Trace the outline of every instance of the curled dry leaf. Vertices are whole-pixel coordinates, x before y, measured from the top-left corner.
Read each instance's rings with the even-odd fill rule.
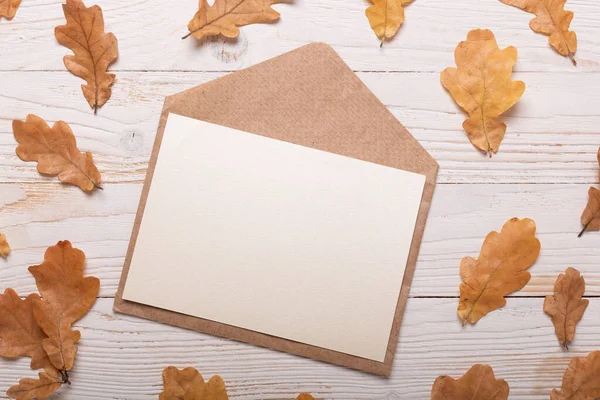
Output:
[[[7,242],[6,237],[4,234],[0,233],[0,257],[5,258],[7,258],[10,252],[10,247],[8,243]]]
[[[494,231],[488,234],[482,246],[479,258],[465,257],[461,260],[460,272],[463,282],[460,286],[460,299],[458,309],[458,314],[464,323],[469,322],[473,324],[490,312],[504,306],[506,302],[504,296],[523,288],[530,281],[530,274],[526,270],[534,263],[538,256],[541,248],[539,240],[535,236],[536,226],[534,221],[526,218],[521,220],[517,218],[512,218],[504,224],[500,233]]]
[[[61,121],[56,122],[51,129],[41,117],[29,114],[25,122],[17,120],[13,121],[13,129],[14,135],[19,145],[16,149],[16,153],[22,161],[38,161],[37,169],[40,173],[58,177],[61,181],[75,185],[86,191],[91,191],[95,188],[99,188],[101,176],[93,161],[93,157],[90,152],[83,153],[78,150],[73,132],[65,122]]]
[[[67,69],[77,76],[85,80],[87,84],[82,86],[84,96],[96,114],[98,108],[105,104],[111,95],[110,86],[114,83],[115,75],[107,72],[108,66],[115,61],[118,55],[117,39],[113,34],[104,32],[104,23],[102,11],[98,5],[87,8],[81,0],[66,0],[66,4],[62,5],[67,24],[55,28],[55,36],[59,43],[73,51],[74,55],[66,55],[63,60]]]
[[[159,395],[159,400],[229,400],[224,383],[221,377],[217,375],[211,377],[209,381],[205,383],[203,378],[195,368],[190,367],[180,370],[175,367],[171,366],[164,369],[162,374],[164,390]],[[295,400],[315,400],[312,396],[306,393],[302,393]]]
[[[578,236],[581,237],[585,231],[596,231],[600,230],[600,191],[594,187],[590,187],[588,191],[588,202],[582,214],[581,219],[581,223],[584,225]],[[600,166],[600,147],[597,154],[597,159]],[[599,181],[600,179],[600,169],[599,171]]]
[[[10,20],[11,19],[15,16],[18,8],[20,4],[21,0],[0,0],[0,18],[4,17]]]
[[[29,268],[30,273],[34,276],[38,289],[43,299],[36,299],[33,304],[33,312],[37,322],[48,338],[43,340],[43,347],[53,365],[68,379],[66,372],[72,368],[77,350],[77,343],[80,337],[80,332],[72,329],[71,325],[87,313],[95,301],[99,290],[99,280],[94,277],[83,277],[85,254],[80,250],[73,248],[69,241],[61,241],[55,246],[48,248],[45,254],[43,263]]]
[[[568,56],[574,65],[577,65],[574,56],[577,49],[577,38],[575,32],[569,31],[569,27],[574,15],[573,12],[564,10],[566,0],[500,0],[502,3],[516,7],[528,12],[536,15],[536,17],[530,21],[530,28],[535,32],[549,36],[549,43],[558,53],[564,56]]]
[[[500,51],[493,33],[489,30],[474,29],[468,33],[467,40],[459,43],[455,51],[455,61],[458,68],[447,68],[441,74],[441,83],[450,93],[457,104],[469,114],[469,118],[463,122],[463,127],[473,145],[491,156],[492,152],[497,152],[506,130],[506,125],[498,119],[500,115],[512,107],[524,93],[525,85],[522,81],[511,81],[512,70],[517,58],[517,49],[511,46]]]
[[[580,321],[590,301],[582,298],[585,291],[585,283],[584,279],[576,269],[569,267],[564,274],[560,274],[554,286],[554,295],[546,297],[544,303],[544,312],[551,316],[559,343],[568,349],[568,342],[572,341],[574,337],[577,323]]]
[[[432,387],[431,400],[463,400],[467,399],[474,400],[508,400],[509,386],[505,380],[501,379],[495,379],[493,369],[488,365],[477,364],[472,367],[460,378],[456,380],[448,376],[441,376],[436,379]]]
[[[576,357],[572,359],[563,376],[562,386],[560,390],[554,389],[551,394],[551,400],[595,400],[600,398],[600,351],[595,351],[584,357]]]
[[[383,46],[384,41],[387,39],[391,39],[397,32],[404,20],[404,6],[412,2],[414,0],[370,0],[373,5],[369,6],[365,12],[372,29],[381,41],[380,46]]]
[[[188,26],[189,33],[183,37],[183,39],[192,36],[199,40],[206,37],[222,35],[228,38],[236,38],[239,34],[239,28],[237,27],[257,23],[265,23],[274,21],[278,19],[280,14],[271,7],[272,4],[280,3],[284,0],[215,0],[212,6],[209,5],[207,0],[199,0],[199,9],[189,23]]]
[[[45,400],[50,395],[59,389],[63,382],[56,377],[54,377],[44,372],[38,373],[39,379],[25,378],[20,380],[18,385],[13,386],[7,391],[7,395],[18,400]]]

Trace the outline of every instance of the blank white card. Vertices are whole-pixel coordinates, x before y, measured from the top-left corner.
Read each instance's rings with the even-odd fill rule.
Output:
[[[128,300],[260,332],[377,361],[384,361],[426,176],[337,155],[177,115],[170,113],[167,123],[132,259],[123,297]]]

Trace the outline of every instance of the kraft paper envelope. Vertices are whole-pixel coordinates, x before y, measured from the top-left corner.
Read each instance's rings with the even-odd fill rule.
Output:
[[[408,295],[426,219],[432,197],[438,165],[431,157],[343,62],[329,46],[322,44],[311,44],[273,59],[172,96],[166,99],[123,271],[114,306],[115,311],[303,356],[386,376],[390,373],[402,318]],[[377,361],[218,322],[125,300],[123,293],[135,248],[169,113],[179,115],[323,151],[424,175],[425,183],[403,280],[397,284],[401,288],[385,354]]]

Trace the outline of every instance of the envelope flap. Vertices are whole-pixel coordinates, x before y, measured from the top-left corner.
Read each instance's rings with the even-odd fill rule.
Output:
[[[169,97],[166,102],[159,130],[164,129],[167,113],[171,112],[190,117],[354,158],[427,175],[429,182],[433,182],[438,168],[437,163],[350,69],[330,46],[322,43],[314,43],[254,66],[201,85]]]

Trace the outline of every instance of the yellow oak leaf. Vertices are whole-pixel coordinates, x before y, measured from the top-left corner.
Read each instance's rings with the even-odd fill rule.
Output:
[[[569,30],[570,24],[574,16],[573,12],[564,10],[566,0],[500,0],[502,3],[519,8],[525,11],[536,15],[536,17],[530,21],[530,28],[535,32],[549,36],[549,43],[559,54],[569,57],[573,64],[576,65],[574,55],[577,49],[577,40],[576,33]]]
[[[568,342],[572,341],[574,337],[577,323],[580,321],[590,301],[582,298],[585,291],[585,283],[584,279],[576,269],[569,267],[564,274],[560,274],[555,283],[553,296],[546,296],[543,308],[545,313],[551,316],[559,343],[568,349]]]
[[[492,152],[497,152],[506,130],[506,125],[499,120],[499,116],[513,106],[525,92],[525,84],[521,81],[511,81],[512,70],[517,60],[517,49],[511,46],[500,51],[493,33],[489,30],[474,29],[468,33],[467,40],[459,43],[454,54],[457,68],[446,68],[441,74],[441,83],[450,93],[457,104],[469,114],[469,118],[463,122],[463,127],[473,145],[491,156]]]
[[[0,17],[4,17],[10,20],[11,19],[15,16],[21,1],[22,0],[0,0]]]
[[[50,395],[58,390],[63,383],[58,377],[52,376],[45,372],[38,373],[39,379],[25,378],[20,380],[18,385],[13,386],[7,391],[7,395],[18,400],[45,400]]]
[[[41,117],[30,114],[25,121],[14,120],[12,125],[15,138],[20,145],[16,148],[16,153],[22,161],[38,161],[37,169],[40,173],[58,177],[61,181],[75,185],[86,191],[91,191],[95,188],[99,188],[101,176],[93,161],[91,153],[82,153],[78,150],[73,132],[65,122],[61,121],[56,122],[51,129]]]
[[[572,359],[563,376],[562,386],[560,390],[554,389],[551,394],[551,400],[595,400],[600,398],[600,351],[595,351],[584,357],[576,357]]]
[[[10,253],[10,247],[8,243],[4,234],[0,233],[0,257],[5,258],[7,258]]]
[[[460,378],[456,380],[448,376],[441,376],[436,379],[432,387],[431,400],[504,400],[508,399],[509,391],[509,384],[504,380],[495,378],[493,370],[489,365],[476,364],[472,367]]]
[[[479,258],[465,257],[461,260],[460,272],[463,282],[460,286],[460,299],[458,309],[458,314],[464,324],[468,322],[473,324],[490,312],[504,306],[506,302],[504,296],[523,288],[530,281],[530,274],[526,270],[534,263],[538,256],[541,248],[539,240],[535,236],[536,226],[534,221],[526,218],[521,220],[517,218],[513,218],[506,222],[499,233],[495,231],[489,233],[485,239],[481,249]]]
[[[55,372],[42,344],[47,336],[39,326],[35,320],[33,313],[33,303],[39,299],[39,295],[34,293],[22,300],[13,289],[6,289],[4,294],[0,294],[0,356],[10,358],[26,356],[31,358],[30,365],[32,369],[38,369],[43,368],[50,372]]]
[[[386,39],[391,39],[397,32],[404,20],[404,6],[412,2],[414,0],[370,0],[373,5],[368,7],[365,12],[371,27],[377,36],[377,37],[381,39],[380,46],[381,47]]]
[[[95,301],[99,290],[99,280],[94,277],[83,277],[85,254],[80,250],[73,248],[69,241],[61,241],[55,246],[49,247],[45,254],[43,263],[29,268],[30,273],[34,276],[38,289],[43,299],[36,299],[33,303],[33,310],[35,319],[48,338],[43,340],[43,347],[54,366],[60,371],[67,382],[69,376],[65,373],[72,368],[77,350],[77,343],[80,337],[80,332],[72,330],[71,325],[87,313]]]
[[[113,33],[104,33],[104,23],[102,11],[99,6],[86,7],[81,0],[66,0],[66,4],[62,5],[67,24],[55,28],[55,36],[59,43],[73,51],[74,55],[66,55],[63,59],[66,68],[74,74],[87,82],[82,88],[84,96],[96,114],[98,108],[105,104],[111,95],[110,86],[114,83],[115,75],[107,72],[108,66],[115,61],[118,55],[118,49],[117,40]]]
[[[583,227],[578,236],[581,237],[585,231],[596,231],[600,230],[600,190],[593,187],[590,187],[588,191],[588,202],[582,214],[581,218],[581,222]],[[600,147],[597,154],[597,159],[600,166]],[[600,169],[599,171],[599,181],[600,179]]]
[[[212,6],[209,5],[207,0],[199,0],[199,9],[189,23],[188,26],[189,33],[183,37],[183,39],[192,36],[199,40],[211,36],[222,35],[228,38],[236,38],[239,34],[239,28],[237,27],[257,23],[265,23],[274,21],[278,19],[280,14],[271,7],[272,4],[280,3],[285,0],[215,0]]]

